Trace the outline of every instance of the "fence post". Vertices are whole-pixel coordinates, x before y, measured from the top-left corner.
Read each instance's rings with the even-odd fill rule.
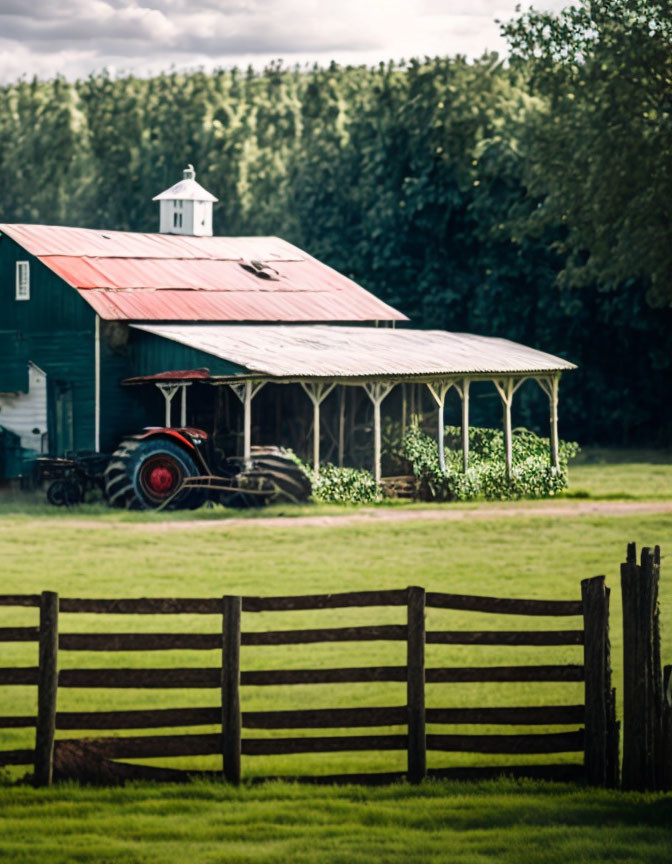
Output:
[[[53,778],[53,761],[57,698],[58,676],[58,613],[59,607],[58,594],[49,590],[41,593],[40,606],[39,643],[38,706],[36,724],[34,769],[34,782],[36,786],[50,786]]]
[[[425,589],[420,587],[408,587],[407,623],[407,697],[408,719],[408,755],[407,768],[409,783],[420,783],[426,776],[425,668]]]
[[[662,727],[662,788],[667,791],[672,790],[672,666],[664,666],[664,678],[663,695],[664,699]]]
[[[240,698],[240,654],[242,598],[235,596],[223,596],[222,601],[223,629],[222,638],[221,693],[223,771],[225,780],[234,784],[239,784],[241,779],[241,721]]]
[[[629,544],[627,561],[621,565],[621,580],[623,603],[624,699],[624,726],[623,787],[627,789],[656,789],[662,784],[663,760],[662,756],[663,688],[660,649],[658,609],[658,588],[660,553],[657,546],[654,555],[648,547],[641,550],[641,566],[637,566],[635,544]]]
[[[588,784],[605,787],[611,781],[610,758],[614,742],[609,730],[612,713],[611,704],[612,698],[610,672],[608,624],[608,610],[609,598],[604,575],[581,581],[582,593],[584,629],[585,711],[585,767]]]

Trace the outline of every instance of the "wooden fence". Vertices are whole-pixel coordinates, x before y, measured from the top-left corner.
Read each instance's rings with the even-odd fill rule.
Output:
[[[609,657],[609,593],[603,576],[582,581],[582,599],[574,601],[509,599],[427,592],[422,588],[286,597],[225,597],[217,599],[67,599],[47,590],[40,595],[0,595],[0,606],[39,607],[39,626],[0,628],[0,641],[39,642],[39,666],[0,668],[0,685],[37,685],[37,716],[0,716],[0,728],[36,727],[35,748],[0,752],[0,765],[34,765],[34,782],[47,786],[54,776],[103,781],[128,777],[183,778],[186,772],[120,763],[119,759],[220,754],[224,779],[234,784],[241,781],[241,756],[350,751],[407,751],[407,772],[300,778],[317,782],[384,782],[405,777],[414,784],[427,776],[469,778],[502,774],[554,779],[584,778],[594,785],[616,785],[618,778],[618,733]],[[240,687],[275,685],[340,684],[352,682],[406,682],[406,702],[398,706],[241,712]],[[365,642],[383,640],[406,642],[406,665],[241,671],[241,647],[334,642]],[[509,707],[463,707],[425,708],[426,684],[467,682],[563,682],[584,682],[585,698],[583,704]],[[222,694],[217,708],[194,707],[62,713],[57,706],[58,690],[65,688],[210,688]],[[460,667],[425,667],[425,645],[583,646],[583,663],[570,665],[515,665]],[[314,629],[241,632],[241,614],[386,606],[406,608],[407,623]],[[191,614],[217,616],[222,625],[218,633],[59,633],[59,613],[134,615]],[[57,668],[60,651],[154,651],[167,649],[222,649],[221,666],[201,668]],[[426,607],[487,613],[498,616],[580,616],[582,627],[575,629],[425,631]],[[509,754],[578,753],[584,757],[575,763],[427,769],[427,751]],[[212,725],[222,728],[217,734],[186,734],[56,739],[56,730],[125,730]],[[567,731],[502,734],[438,734],[427,730],[427,724],[565,726]],[[267,738],[242,736],[242,730],[336,730],[405,725],[406,734],[321,735]]]
[[[624,664],[623,687],[624,711],[622,784],[625,789],[651,790],[672,789],[672,666],[661,667],[660,612],[658,596],[661,556],[659,547],[642,549],[640,562],[638,566],[635,543],[628,545],[627,560],[621,565],[621,579],[623,610],[623,636]]]

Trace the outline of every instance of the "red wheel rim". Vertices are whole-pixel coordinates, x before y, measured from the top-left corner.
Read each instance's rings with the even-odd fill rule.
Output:
[[[139,486],[144,496],[152,502],[159,503],[174,493],[184,478],[184,468],[176,459],[166,454],[157,454],[148,458],[141,466],[138,477]]]
[[[152,469],[149,475],[148,483],[152,490],[158,494],[164,494],[175,486],[175,479],[170,470],[163,466],[157,466]]]

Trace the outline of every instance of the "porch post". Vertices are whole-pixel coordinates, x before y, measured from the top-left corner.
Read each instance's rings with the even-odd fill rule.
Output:
[[[171,428],[171,410],[172,400],[180,388],[180,384],[167,384],[157,383],[156,386],[163,395],[165,402],[165,420],[164,424],[166,428]]]
[[[463,471],[467,472],[469,464],[469,397],[470,379],[464,378],[460,384],[455,383],[455,386],[461,398],[462,406],[461,432],[463,456]]]
[[[444,425],[444,412],[445,400],[447,393],[454,384],[454,381],[436,381],[432,382],[428,382],[427,386],[438,406],[438,437],[439,461],[442,472],[446,472],[444,437],[445,432]]]
[[[559,385],[560,373],[543,378],[535,379],[541,388],[548,396],[550,408],[550,456],[552,468],[559,468],[559,448],[558,425],[558,417]]]
[[[338,466],[343,468],[344,458],[345,436],[345,402],[346,390],[344,385],[341,385],[339,389],[339,412],[338,435]]]
[[[244,408],[243,437],[243,457],[246,467],[251,462],[251,408],[252,400],[266,382],[264,381],[246,381],[239,383],[232,383],[229,385],[235,394],[243,404]]]
[[[181,398],[180,421],[180,427],[186,427],[187,423],[187,387],[191,385],[187,382],[181,384]]]
[[[363,386],[372,402],[374,409],[374,460],[373,471],[376,482],[380,482],[382,473],[381,468],[381,406],[382,402],[395,386],[393,382],[365,382]]]
[[[511,480],[512,472],[512,440],[511,409],[513,396],[525,379],[521,379],[516,382],[513,378],[507,378],[499,380],[493,379],[493,383],[497,390],[502,401],[505,444],[506,474],[507,478]]]
[[[319,475],[320,449],[320,406],[322,402],[336,386],[335,383],[331,383],[308,381],[310,382],[301,382],[301,385],[313,403],[313,473],[316,479]]]

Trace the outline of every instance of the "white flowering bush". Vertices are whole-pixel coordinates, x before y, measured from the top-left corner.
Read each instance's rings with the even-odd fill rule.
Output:
[[[462,469],[461,428],[449,426],[445,428],[445,473],[440,468],[437,441],[413,426],[402,441],[401,454],[411,464],[413,472],[420,484],[421,497],[427,500],[454,500],[465,501],[480,498],[491,500],[552,497],[566,488],[568,480],[568,461],[580,451],[577,443],[561,441],[559,445],[559,466],[554,469],[549,463],[549,441],[524,428],[515,429],[512,438],[512,477],[506,477],[504,438],[502,431],[484,428],[469,429],[469,469],[464,473]]]

